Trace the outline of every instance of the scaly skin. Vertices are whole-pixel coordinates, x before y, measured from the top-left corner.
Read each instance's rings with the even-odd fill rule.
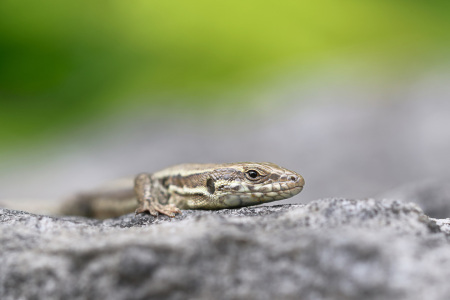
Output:
[[[135,179],[134,191],[139,205],[135,212],[139,213],[148,212],[153,215],[160,213],[173,217],[177,213],[181,213],[180,209],[215,209],[234,208],[255,205],[289,198],[299,193],[303,189],[304,183],[303,177],[296,173],[271,163],[240,162],[242,163],[212,164],[184,164],[171,167],[152,174],[148,173],[139,174]],[[89,211],[89,216],[104,218],[130,212],[130,205],[124,203],[116,193],[102,191],[80,195],[69,207],[83,207],[83,211]],[[121,191],[125,198],[132,199],[131,193]],[[103,206],[108,213],[101,212]],[[121,211],[122,207],[126,207],[126,211]],[[114,201],[107,202],[108,197]]]

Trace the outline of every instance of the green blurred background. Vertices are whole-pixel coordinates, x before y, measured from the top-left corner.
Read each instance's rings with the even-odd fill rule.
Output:
[[[236,105],[251,112],[252,100],[247,94],[273,79],[295,71],[307,78],[309,73],[330,63],[346,64],[357,58],[359,63],[370,72],[396,81],[431,64],[437,65],[447,60],[450,47],[450,19],[448,1],[359,0],[333,1],[145,1],[15,1],[0,1],[0,152],[2,159],[18,151],[32,151],[36,147],[56,140],[78,126],[127,111],[160,109],[168,114],[175,110],[187,109],[193,116],[214,111],[224,95],[232,93],[233,97],[226,97],[227,105]]]

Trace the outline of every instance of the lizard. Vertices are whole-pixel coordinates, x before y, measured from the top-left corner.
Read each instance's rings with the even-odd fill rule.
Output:
[[[250,206],[289,198],[301,192],[305,183],[304,178],[299,174],[272,163],[238,162],[240,163],[208,164],[183,164],[170,167],[154,173],[139,173],[134,180],[134,189],[130,186],[110,188],[79,194],[73,199],[65,203],[61,210],[63,214],[82,215],[97,218],[104,218],[113,217],[132,212],[136,214],[149,213],[154,216],[161,214],[173,217],[186,209],[195,209],[212,210]]]

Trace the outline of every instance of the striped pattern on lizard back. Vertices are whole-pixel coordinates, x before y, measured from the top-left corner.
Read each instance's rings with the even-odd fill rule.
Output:
[[[153,215],[164,214],[172,217],[182,209],[214,209],[235,208],[260,204],[285,199],[300,193],[304,185],[304,180],[301,175],[272,163],[238,162],[240,163],[210,164],[183,164],[170,167],[154,173],[140,173],[134,180],[134,192],[131,181],[119,187],[115,186],[80,194],[74,199],[63,206],[63,214],[75,214],[98,218],[108,218],[132,212],[136,206],[136,197],[138,207],[134,212],[139,213],[147,212]]]

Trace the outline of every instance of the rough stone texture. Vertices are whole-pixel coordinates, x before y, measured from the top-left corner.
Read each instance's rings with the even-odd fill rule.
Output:
[[[450,219],[429,219],[415,204],[389,200],[373,200],[323,199],[304,205],[284,205],[216,211],[187,211],[173,219],[163,216],[156,219],[148,215],[129,215],[103,221],[71,217],[58,218],[31,214],[0,208],[0,299],[256,299],[450,299]]]
[[[401,186],[397,188],[382,194],[379,198],[384,198],[397,199],[405,201],[410,201],[418,204],[428,216],[439,218],[446,218],[450,217],[450,185],[449,183],[437,180],[427,180],[419,182],[415,182]]]

